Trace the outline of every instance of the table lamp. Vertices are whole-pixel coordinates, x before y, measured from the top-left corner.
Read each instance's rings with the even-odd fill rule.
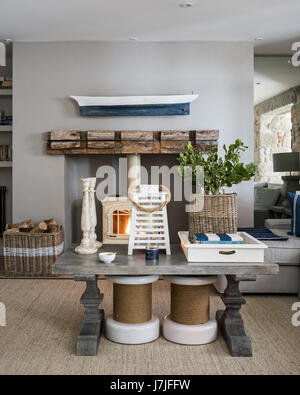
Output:
[[[291,175],[291,172],[295,171],[300,172],[300,152],[286,152],[282,153],[277,153],[273,154],[273,172],[290,172],[290,175],[281,177],[283,181],[283,186],[282,191],[283,199],[282,206],[286,208],[290,208],[288,197],[288,192],[294,192],[300,190],[299,179],[300,181],[300,175]]]

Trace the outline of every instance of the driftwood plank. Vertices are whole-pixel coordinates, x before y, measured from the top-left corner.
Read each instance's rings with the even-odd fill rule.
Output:
[[[75,148],[80,148],[81,146],[81,145],[80,141],[54,141],[50,142],[50,148],[53,149],[58,149]]]
[[[114,140],[115,138],[115,131],[105,130],[90,130],[88,131],[87,132],[87,140]]]
[[[153,141],[153,132],[151,131],[121,131],[121,140],[124,141]]]
[[[196,135],[195,140],[197,141],[199,141],[204,140],[202,141],[216,140],[214,141],[218,140],[219,136],[219,130],[202,130],[200,131],[196,131]]]
[[[55,131],[51,131],[49,137],[50,140],[80,140],[81,138],[81,132],[79,131],[73,131],[75,130],[69,131],[62,130],[59,130]]]
[[[171,131],[162,131],[161,134],[161,140],[163,141],[168,140],[166,141],[171,140],[188,141],[190,138],[190,132],[188,131],[175,131],[169,130]]]
[[[92,148],[107,149],[111,149],[115,148],[115,142],[113,141],[87,141],[87,148]]]
[[[187,142],[185,141],[161,141],[161,150],[160,148],[161,153],[178,153],[183,151],[183,149],[182,145]]]
[[[166,154],[178,153],[183,152],[183,144],[187,143],[185,142],[187,141],[162,141],[161,144],[161,148],[160,152]],[[203,152],[207,151],[207,149],[212,145],[216,145],[211,142],[207,144],[192,142],[192,145]]]
[[[89,150],[85,148],[70,148],[68,149],[49,149],[47,150],[47,154],[52,155],[81,155],[90,154]],[[100,150],[93,150],[96,151],[92,153],[106,153],[104,152],[97,152]]]
[[[145,142],[141,142],[131,141],[130,143],[126,143],[122,142],[116,143],[116,148],[118,151],[118,153],[122,153],[126,154],[131,153],[154,153],[155,151],[154,147],[156,147],[157,146],[153,143]],[[159,148],[159,142],[158,144],[158,150]]]
[[[195,146],[206,147],[212,146],[216,146],[218,145],[218,141],[214,141],[210,140],[208,141],[202,140],[198,140],[200,141],[195,141],[193,145]]]
[[[194,143],[193,142],[193,146],[198,149],[202,151],[202,152],[206,152],[209,148],[209,147],[213,146],[217,146],[217,143],[209,142],[207,144],[202,142],[196,143],[198,142]]]

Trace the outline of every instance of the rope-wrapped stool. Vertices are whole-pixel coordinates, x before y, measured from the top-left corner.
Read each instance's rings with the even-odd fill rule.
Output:
[[[210,319],[209,308],[209,301],[211,285],[217,281],[217,276],[190,277],[184,276],[164,276],[164,280],[171,282],[171,314],[164,317],[163,328],[163,335],[166,339],[178,344],[204,344],[209,343],[215,340],[217,336],[217,323],[215,319]]]
[[[113,282],[113,315],[106,318],[106,337],[110,340],[118,343],[127,344],[139,344],[151,342],[159,337],[159,320],[156,316],[152,315],[152,283],[158,281],[159,275],[152,275],[150,276],[106,276],[106,279]]]

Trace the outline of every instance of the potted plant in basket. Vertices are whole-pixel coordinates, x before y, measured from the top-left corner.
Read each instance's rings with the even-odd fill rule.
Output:
[[[241,140],[236,139],[234,144],[230,144],[228,148],[223,144],[224,156],[219,156],[217,147],[213,146],[204,152],[193,147],[190,141],[182,146],[186,151],[181,153],[178,159],[179,163],[179,172],[182,177],[192,176],[194,185],[196,182],[196,177],[199,167],[203,167],[204,177],[204,192],[203,203],[200,208],[188,213],[189,219],[189,231],[191,237],[195,232],[204,233],[237,233],[237,215],[236,194],[230,193],[224,193],[224,188],[249,180],[254,176],[257,170],[257,165],[253,163],[244,164],[241,160],[240,155],[248,148]]]

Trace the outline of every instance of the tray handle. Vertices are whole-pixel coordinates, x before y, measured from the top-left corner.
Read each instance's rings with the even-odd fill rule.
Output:
[[[236,251],[234,250],[230,250],[232,251],[219,251],[219,254],[224,255],[232,255],[236,253]]]

